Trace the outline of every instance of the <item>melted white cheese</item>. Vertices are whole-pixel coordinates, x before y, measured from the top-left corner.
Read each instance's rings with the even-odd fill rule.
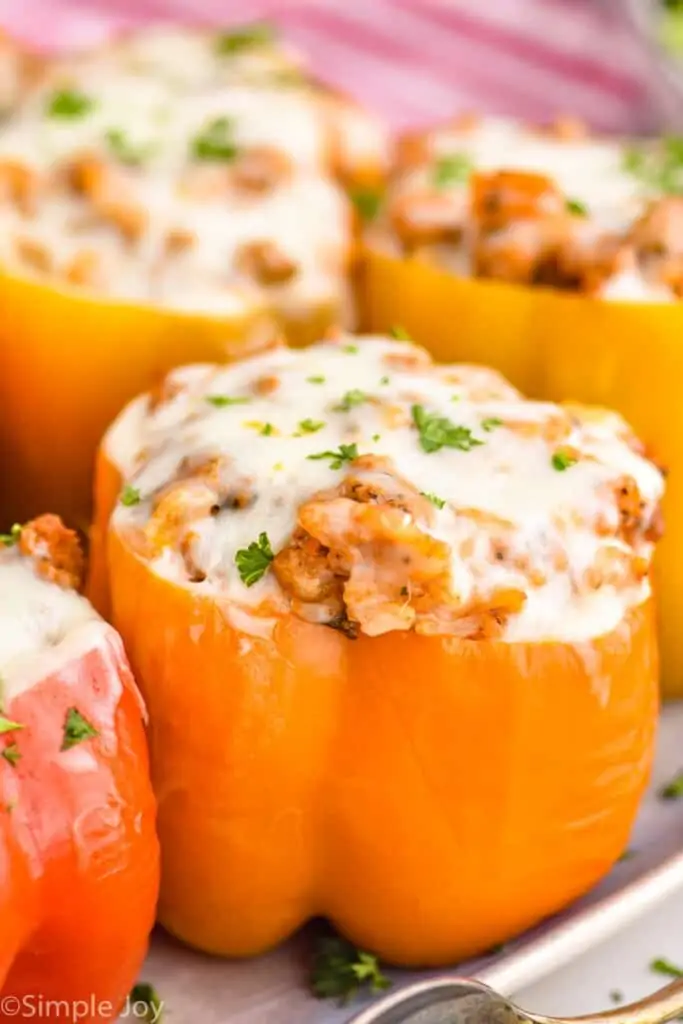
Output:
[[[643,200],[643,185],[637,178],[624,169],[624,145],[618,141],[591,136],[581,139],[561,139],[551,134],[530,130],[515,122],[501,119],[487,118],[469,132],[443,130],[434,135],[434,154],[440,157],[463,152],[477,170],[490,171],[504,169],[538,173],[550,177],[566,195],[581,202],[603,227],[617,229],[626,225],[640,212]]]
[[[141,34],[93,54],[54,63],[0,131],[0,160],[30,168],[43,182],[33,215],[3,197],[0,181],[0,263],[31,274],[37,269],[21,259],[28,242],[48,251],[50,267],[37,272],[63,286],[74,257],[94,251],[101,264],[95,280],[86,286],[108,296],[208,313],[231,315],[264,304],[296,317],[322,306],[344,307],[352,225],[347,200],[330,175],[331,141],[335,117],[348,137],[348,162],[382,160],[384,137],[361,113],[318,96],[303,77],[294,87],[270,76],[270,72],[297,68],[287,53],[266,45],[223,57],[216,52],[216,36],[171,30]],[[264,193],[249,193],[229,183],[231,161],[197,160],[194,143],[214,122],[223,120],[239,155],[267,147],[285,156],[293,171]],[[103,161],[116,175],[115,198],[122,206],[142,210],[147,223],[139,239],[132,244],[114,223],[100,216],[87,196],[72,194],[60,179],[61,168],[84,153]],[[297,267],[292,280],[276,285],[261,284],[245,271],[238,255],[244,246],[268,242]],[[84,96],[89,106],[80,116],[62,117],[47,114],[52,98],[64,91]],[[135,167],[121,161],[121,150],[108,141],[112,133],[123,133],[125,150],[143,157]],[[194,239],[181,253],[167,254],[166,238],[175,231]]]
[[[56,670],[88,642],[92,642],[93,632],[105,627],[86,599],[72,590],[64,589],[41,578],[34,571],[31,559],[20,555],[16,549],[0,549],[0,709],[4,698],[13,697],[49,672]]]
[[[178,478],[179,463],[188,458],[227,456],[231,481],[244,482],[256,498],[249,508],[228,510],[192,522],[194,561],[206,575],[204,582],[188,584],[185,564],[174,546],[167,547],[154,564],[155,571],[202,592],[225,596],[237,607],[253,610],[267,597],[279,600],[279,587],[271,572],[247,590],[235,567],[235,555],[265,532],[275,553],[292,536],[300,506],[317,493],[336,486],[350,470],[348,461],[334,470],[331,458],[310,458],[354,443],[358,454],[389,456],[397,473],[419,491],[436,496],[443,505],[421,529],[446,542],[451,550],[452,589],[465,603],[504,587],[523,588],[529,596],[521,612],[509,618],[506,639],[579,639],[607,631],[619,622],[627,606],[641,602],[648,592],[648,582],[579,593],[577,582],[604,550],[628,550],[623,542],[595,531],[600,516],[616,530],[618,515],[613,491],[619,476],[632,475],[650,511],[662,495],[663,483],[659,470],[629,447],[627,426],[615,415],[576,425],[561,446],[547,442],[537,428],[567,414],[552,404],[526,401],[494,371],[468,366],[435,365],[414,345],[365,336],[321,344],[302,352],[283,348],[227,367],[195,366],[177,370],[169,378],[177,394],[151,411],[145,395],[131,404],[116,421],[104,442],[107,455],[142,496],[138,506],[117,506],[112,522],[118,530],[148,525],[159,490]],[[468,430],[480,444],[467,451],[446,446],[429,454],[422,449],[411,411],[415,404]],[[488,529],[470,516],[472,510],[511,521],[510,542],[515,556],[544,574],[546,583],[532,589],[523,571],[491,559]],[[552,466],[553,452],[568,445],[580,452],[580,461],[561,472]],[[275,378],[280,385],[268,395],[258,394],[254,385],[262,378]],[[211,395],[243,401],[216,408]],[[643,542],[637,553],[649,560],[652,546]],[[401,363],[417,353],[419,366]],[[558,551],[566,565],[556,569]]]
[[[302,57],[295,49],[275,39],[226,51],[224,39],[235,30],[212,33],[193,30],[185,26],[164,25],[149,27],[122,37],[97,50],[81,55],[77,61],[80,66],[106,67],[111,71],[147,75],[160,79],[180,92],[219,84],[252,82],[299,87],[305,80]],[[68,66],[73,68],[74,60],[69,59]]]
[[[502,170],[537,173],[550,178],[567,198],[579,202],[587,212],[586,231],[596,235],[626,232],[643,212],[654,193],[641,177],[628,170],[625,160],[626,146],[623,141],[595,136],[572,139],[533,129],[512,120],[485,118],[469,128],[445,127],[427,133],[424,159],[398,176],[392,185],[391,196],[396,197],[436,193],[445,215],[450,210],[464,226],[462,246],[443,245],[437,254],[441,262],[460,275],[472,273],[470,234],[467,229],[468,171],[453,180],[441,181],[435,189],[435,167],[439,159],[464,157],[472,171],[493,172]],[[636,270],[628,274],[619,274],[602,289],[601,296],[609,300],[665,301],[673,297],[669,289],[649,281]],[[380,231],[378,237],[385,245],[387,241]],[[416,205],[415,217],[419,221],[419,209]]]

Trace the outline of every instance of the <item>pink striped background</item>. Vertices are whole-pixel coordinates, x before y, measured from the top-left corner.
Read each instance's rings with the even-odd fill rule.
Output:
[[[288,0],[49,0],[0,0],[0,22],[10,33],[39,46],[86,45],[100,40],[110,32],[151,20],[174,19],[218,25],[264,17],[277,22],[287,37],[305,50],[317,75],[364,101],[398,128],[444,117],[457,110],[473,108],[542,120],[569,110],[587,118],[597,127],[617,131],[643,131],[657,126],[658,109],[650,82],[652,65],[628,24],[623,0]]]

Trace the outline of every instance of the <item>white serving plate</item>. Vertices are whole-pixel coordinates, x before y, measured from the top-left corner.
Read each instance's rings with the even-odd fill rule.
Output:
[[[630,843],[631,857],[620,862],[596,889],[566,910],[510,943],[498,954],[452,966],[453,974],[478,977],[505,995],[531,983],[623,928],[683,886],[683,801],[662,801],[657,795],[663,784],[683,768],[683,704],[672,704],[663,711],[654,776]],[[141,978],[154,984],[166,1009],[168,1024],[280,1024],[347,1024],[367,1003],[361,1000],[344,1008],[315,1000],[306,990],[307,936],[303,934],[272,954],[251,962],[227,962],[199,955],[162,936],[156,936]],[[445,974],[441,971],[418,972],[391,971],[393,990]]]

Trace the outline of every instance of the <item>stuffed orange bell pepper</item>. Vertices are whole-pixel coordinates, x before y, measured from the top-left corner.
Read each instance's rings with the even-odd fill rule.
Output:
[[[381,173],[384,139],[363,113],[342,100],[316,91],[295,64],[252,30],[218,35],[187,32],[145,33],[96,52],[46,65],[40,78],[0,130],[0,428],[9,452],[6,515],[27,516],[48,505],[82,525],[87,523],[93,454],[105,428],[124,403],[175,365],[192,360],[220,360],[249,351],[281,329],[294,344],[312,340],[347,313],[347,271],[355,249],[354,218],[341,184]]]
[[[680,244],[683,200],[667,194],[683,183],[683,148],[679,139],[632,146],[589,136],[580,123],[564,120],[545,132],[505,122],[465,117],[455,124],[403,140],[385,208],[370,230],[363,288],[364,322],[371,329],[384,329],[397,322],[440,357],[484,361],[499,368],[528,393],[556,400],[567,397],[620,410],[672,477],[663,509],[670,527],[657,561],[664,692],[683,695],[683,648],[678,627],[683,576],[683,430],[676,383],[683,367],[680,340],[683,330],[683,250]]]
[[[528,401],[494,371],[463,365],[435,365],[420,347],[380,338],[343,337],[300,351],[282,348],[227,367],[191,366],[171,373],[162,392],[133,401],[108,432],[100,452],[95,592],[110,605],[149,705],[153,780],[158,797],[162,860],[161,922],[182,940],[212,953],[243,957],[269,949],[313,915],[327,915],[351,941],[399,964],[443,964],[483,951],[563,907],[603,876],[623,850],[649,773],[657,712],[657,655],[649,583],[651,553],[660,529],[661,472],[643,457],[628,426],[614,413]]]
[[[57,1003],[69,1009],[69,1019],[92,1023],[116,1019],[140,968],[154,919],[158,885],[158,847],[141,704],[118,636],[75,591],[84,565],[76,538],[55,516],[43,516],[3,537],[0,552],[0,943],[0,1023],[48,1016]]]

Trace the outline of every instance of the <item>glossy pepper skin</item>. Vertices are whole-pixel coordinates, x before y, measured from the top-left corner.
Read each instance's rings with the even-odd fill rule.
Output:
[[[44,671],[2,706],[4,717],[23,726],[0,736],[0,882],[0,1023],[48,1015],[49,1000],[62,1001],[86,1024],[116,1019],[143,962],[155,914],[159,873],[154,802],[148,775],[148,761],[141,703],[119,638],[111,627],[97,620],[84,625],[74,643],[74,656],[49,664],[51,656],[40,656]],[[69,712],[74,708],[97,733],[76,741],[66,728]]]
[[[68,521],[85,528],[89,522],[93,467],[97,446],[107,426],[127,401],[162,378],[170,368],[187,362],[218,361],[244,355],[272,341],[274,336],[283,330],[293,344],[304,344],[320,336],[337,318],[338,311],[326,305],[293,322],[277,322],[272,314],[260,310],[240,319],[203,318],[120,302],[110,302],[56,289],[0,272],[0,440],[7,457],[0,471],[0,523],[2,529],[51,508]]]
[[[575,646],[556,643],[516,644],[422,637],[411,632],[350,640],[337,631],[287,616],[277,622],[272,636],[250,636],[233,627],[226,606],[155,575],[113,525],[107,537],[113,620],[123,636],[149,708],[153,782],[158,796],[162,863],[160,920],[177,937],[210,953],[241,957],[257,954],[277,944],[311,916],[327,915],[350,940],[391,962],[408,965],[443,965],[488,949],[564,906],[603,876],[623,851],[650,769],[658,705],[656,642],[650,602],[632,611],[613,634]],[[109,515],[104,489],[99,507],[103,524]]]
[[[468,361],[495,366],[527,395],[554,400],[569,399],[616,409],[627,419],[658,463],[670,471],[663,508],[666,531],[655,558],[663,691],[666,696],[683,696],[683,635],[680,629],[683,587],[683,407],[679,395],[683,371],[683,305],[613,302],[489,280],[458,279],[447,271],[415,258],[400,259],[371,250],[365,254],[361,291],[362,327],[378,332],[398,323],[439,359]]]

